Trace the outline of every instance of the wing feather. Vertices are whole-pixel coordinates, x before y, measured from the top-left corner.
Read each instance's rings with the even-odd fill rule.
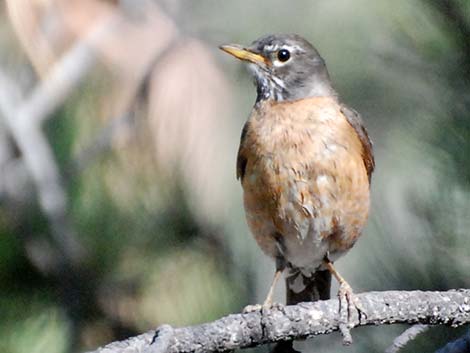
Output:
[[[372,142],[369,137],[368,133],[364,125],[361,117],[359,113],[353,109],[343,104],[342,104],[340,109],[342,113],[346,118],[348,122],[353,128],[358,136],[361,142],[362,146],[362,156],[366,169],[370,183],[372,173],[375,167],[375,161],[373,151],[373,146]]]

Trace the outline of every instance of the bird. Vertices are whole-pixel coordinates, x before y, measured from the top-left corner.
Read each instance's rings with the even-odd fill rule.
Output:
[[[275,261],[275,274],[263,307],[273,305],[273,290],[284,272],[286,285],[286,305],[292,305],[301,302],[330,299],[331,275],[338,280],[340,287],[338,295],[347,301],[348,307],[358,306],[350,285],[335,269],[334,262],[349,251],[359,238],[367,221],[370,205],[370,184],[375,165],[372,144],[360,114],[340,101],[339,95],[334,89],[324,60],[314,46],[297,34],[271,34],[258,39],[247,46],[235,44],[220,45],[220,49],[246,63],[255,83],[257,95],[255,104],[242,130],[237,159],[236,174],[242,185],[244,205],[247,223],[257,243],[263,252]]]

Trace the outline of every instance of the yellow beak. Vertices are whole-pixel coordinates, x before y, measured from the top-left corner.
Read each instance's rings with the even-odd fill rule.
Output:
[[[219,48],[229,54],[241,60],[246,61],[257,64],[262,64],[266,65],[267,63],[266,59],[262,56],[247,49],[243,47],[238,45],[231,44],[229,45],[221,45]]]

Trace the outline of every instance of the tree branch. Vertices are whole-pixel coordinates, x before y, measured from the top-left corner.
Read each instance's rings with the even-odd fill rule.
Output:
[[[337,298],[331,300],[300,304],[293,306],[280,306],[270,309],[243,314],[235,314],[227,316],[213,322],[195,326],[171,329],[167,325],[155,333],[151,332],[119,342],[114,342],[91,353],[130,353],[145,352],[149,353],[162,352],[175,353],[192,352],[196,353],[209,352],[217,352],[256,346],[278,341],[309,338],[318,335],[331,333],[338,330],[339,320],[338,308],[339,304]],[[366,314],[359,317],[356,312],[352,319],[352,326],[358,326],[403,323],[413,324],[417,323],[434,325],[442,324],[454,327],[470,322],[470,289],[442,292],[404,291],[370,292],[356,295]],[[154,343],[150,345],[154,336]]]

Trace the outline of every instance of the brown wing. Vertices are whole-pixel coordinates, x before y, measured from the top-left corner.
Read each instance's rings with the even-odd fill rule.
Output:
[[[240,144],[237,157],[237,165],[236,170],[237,180],[238,178],[241,182],[242,181],[245,174],[247,159],[243,152],[244,143],[249,127],[249,122],[247,121],[244,126],[242,130],[240,141]]]
[[[359,113],[343,104],[341,106],[341,111],[346,118],[349,123],[354,129],[358,136],[361,142],[362,146],[362,156],[367,172],[370,183],[372,173],[375,167],[375,162],[373,152],[373,146],[366,129],[364,126],[362,119]]]

